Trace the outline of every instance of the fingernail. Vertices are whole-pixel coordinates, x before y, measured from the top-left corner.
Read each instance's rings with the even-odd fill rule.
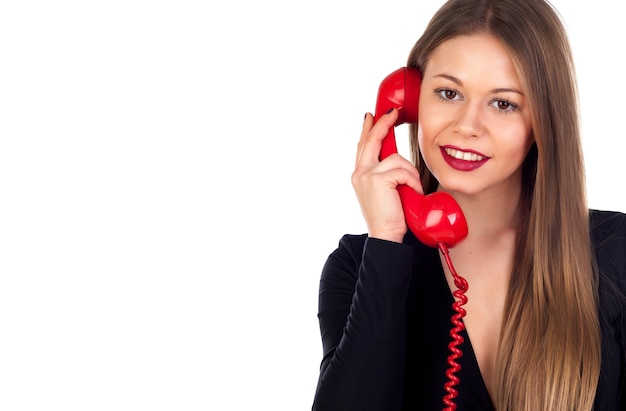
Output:
[[[392,107],[385,113],[387,114],[391,113],[393,111],[393,107]]]

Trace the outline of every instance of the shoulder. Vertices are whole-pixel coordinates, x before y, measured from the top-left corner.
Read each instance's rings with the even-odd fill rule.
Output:
[[[602,210],[596,210],[592,209],[590,212],[590,226],[592,235],[597,239],[601,239],[604,237],[619,238],[623,240],[626,239],[626,214],[621,212]]]
[[[600,276],[601,284],[610,285],[609,288],[617,287],[622,294],[626,295],[626,214],[619,212],[612,211],[590,210],[590,227],[592,244],[596,258]]]
[[[608,253],[613,258],[624,263],[626,256],[626,214],[620,212],[597,210],[590,210],[590,233],[593,246],[597,254],[606,258]]]

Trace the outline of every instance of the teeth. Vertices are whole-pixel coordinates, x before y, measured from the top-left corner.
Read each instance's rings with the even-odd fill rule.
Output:
[[[445,148],[446,153],[452,157],[453,157],[460,160],[471,161],[480,161],[486,158],[482,156],[474,153],[466,152],[462,152],[462,151],[450,148]]]

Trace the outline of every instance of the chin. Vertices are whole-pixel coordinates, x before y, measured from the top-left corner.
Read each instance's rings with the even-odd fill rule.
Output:
[[[472,195],[477,193],[481,190],[473,184],[457,179],[444,179],[443,180],[437,179],[439,183],[438,187],[438,191],[444,191],[449,193],[453,195],[457,194],[466,196],[467,195]]]

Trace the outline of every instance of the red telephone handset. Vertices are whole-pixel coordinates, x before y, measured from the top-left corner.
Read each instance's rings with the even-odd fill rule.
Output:
[[[462,319],[466,312],[462,307],[467,301],[465,294],[468,288],[467,281],[456,273],[447,250],[467,237],[468,231],[466,219],[461,209],[452,196],[445,192],[435,192],[425,196],[418,193],[407,185],[402,184],[397,186],[403,207],[406,222],[408,227],[418,240],[428,246],[439,248],[443,254],[458,289],[452,292],[457,299],[453,304],[453,308],[456,312],[452,317],[453,327],[450,332],[452,339],[449,345],[451,353],[447,360],[450,366],[446,373],[448,380],[444,387],[447,393],[442,399],[446,407],[444,411],[456,411],[456,405],[453,401],[459,394],[454,387],[459,381],[455,374],[462,367],[455,361],[463,355],[458,347],[464,340],[459,334],[465,327]],[[416,68],[403,67],[393,72],[384,79],[380,85],[376,104],[375,121],[392,108],[398,109],[398,118],[382,142],[380,157],[381,161],[390,155],[397,152],[394,127],[404,123],[416,123],[418,118],[418,105],[421,82],[421,75]]]
[[[466,237],[468,232],[466,220],[459,206],[449,194],[444,192],[436,192],[425,196],[419,194],[406,185],[398,185],[398,190],[402,201],[405,218],[408,227],[421,242],[429,246],[437,248],[441,242],[451,248]],[[375,114],[375,122],[392,108],[397,108],[398,116],[395,126],[405,123],[416,123],[418,116],[418,105],[421,81],[420,72],[416,68],[403,67],[393,72],[384,79],[379,88]],[[380,156],[382,160],[397,151],[394,128],[392,127],[383,141]]]

